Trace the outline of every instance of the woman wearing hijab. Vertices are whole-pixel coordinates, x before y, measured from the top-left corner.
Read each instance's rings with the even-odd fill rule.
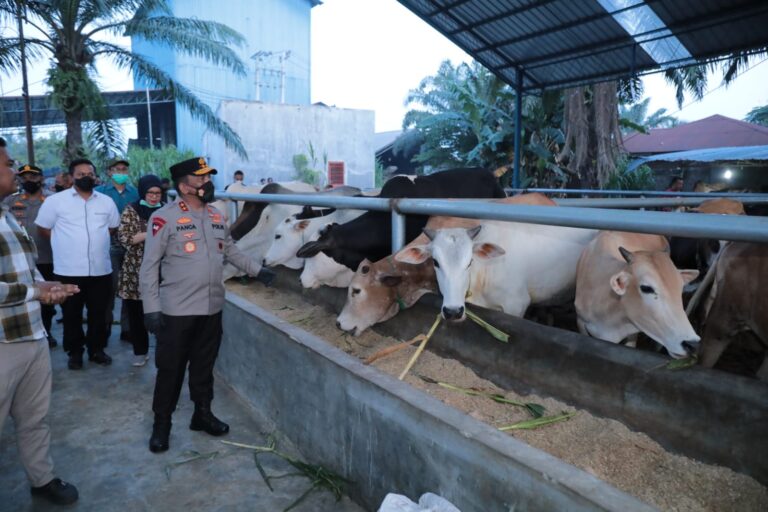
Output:
[[[149,358],[148,353],[148,334],[143,321],[143,309],[139,291],[139,271],[142,261],[147,230],[147,222],[151,215],[164,204],[161,200],[163,191],[161,179],[154,175],[145,175],[138,182],[139,201],[131,203],[126,206],[122,214],[118,234],[119,242],[127,249],[120,273],[118,283],[118,294],[128,309],[130,327],[130,336],[135,356],[132,365],[139,367],[145,365]]]

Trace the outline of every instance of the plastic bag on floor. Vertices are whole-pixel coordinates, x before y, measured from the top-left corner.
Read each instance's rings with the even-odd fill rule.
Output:
[[[426,493],[419,498],[419,503],[415,503],[405,496],[392,493],[388,493],[377,512],[461,512],[458,508],[443,498],[432,493]]]

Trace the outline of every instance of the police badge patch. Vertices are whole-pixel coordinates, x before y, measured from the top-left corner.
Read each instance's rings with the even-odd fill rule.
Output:
[[[160,217],[156,217],[153,219],[152,226],[152,235],[155,236],[166,223],[166,220]]]

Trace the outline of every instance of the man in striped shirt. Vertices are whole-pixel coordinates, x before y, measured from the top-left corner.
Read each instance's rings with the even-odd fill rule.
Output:
[[[46,333],[41,316],[41,304],[57,304],[79,291],[77,286],[44,281],[35,266],[35,245],[28,233],[18,224],[6,205],[0,207],[0,433],[6,417],[10,416],[14,422],[19,453],[31,486],[32,494],[57,504],[71,504],[79,498],[75,487],[54,477],[52,460],[49,454],[50,434],[46,419],[50,402],[52,373]],[[13,162],[8,154],[5,140],[0,137],[0,201],[17,190]]]

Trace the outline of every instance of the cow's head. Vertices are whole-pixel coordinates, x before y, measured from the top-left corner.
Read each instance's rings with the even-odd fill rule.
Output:
[[[693,329],[683,308],[682,295],[683,286],[698,276],[698,270],[679,270],[674,266],[668,252],[662,251],[645,251],[631,252],[620,246],[619,251],[626,264],[624,268],[610,278],[610,286],[619,299],[626,315],[637,328],[665,347],[673,358],[682,358],[697,352],[700,338]]]
[[[394,256],[398,261],[414,264],[421,264],[431,257],[432,258],[439,289],[443,297],[442,316],[448,320],[461,321],[465,319],[465,301],[470,285],[470,267],[474,258],[485,259],[493,258],[504,254],[505,250],[495,244],[475,240],[481,229],[481,225],[470,228],[449,228],[433,230],[425,228],[424,233],[429,239],[429,243],[424,245],[415,245],[407,247]]]
[[[317,240],[305,244],[297,251],[296,256],[300,258],[310,258],[322,252],[338,263],[352,270],[357,269],[365,256],[344,246],[342,237],[338,236],[339,223],[331,223],[322,230]]]
[[[364,330],[377,323],[383,322],[396,315],[399,310],[397,286],[402,282],[403,276],[393,269],[386,272],[365,258],[360,264],[350,284],[345,305],[336,322],[337,327],[356,336],[360,335]]]
[[[339,264],[329,257],[322,253],[318,253],[316,256],[304,259],[304,268],[300,276],[300,280],[303,287],[315,289],[323,285],[345,288],[349,286],[354,274],[349,268]]]
[[[310,220],[295,220],[294,217],[289,217],[279,224],[275,230],[274,239],[264,258],[264,264],[268,266],[283,265],[289,268],[296,269],[302,268],[304,264],[304,259],[296,257],[296,253],[301,246],[306,242],[306,232],[310,225]]]

